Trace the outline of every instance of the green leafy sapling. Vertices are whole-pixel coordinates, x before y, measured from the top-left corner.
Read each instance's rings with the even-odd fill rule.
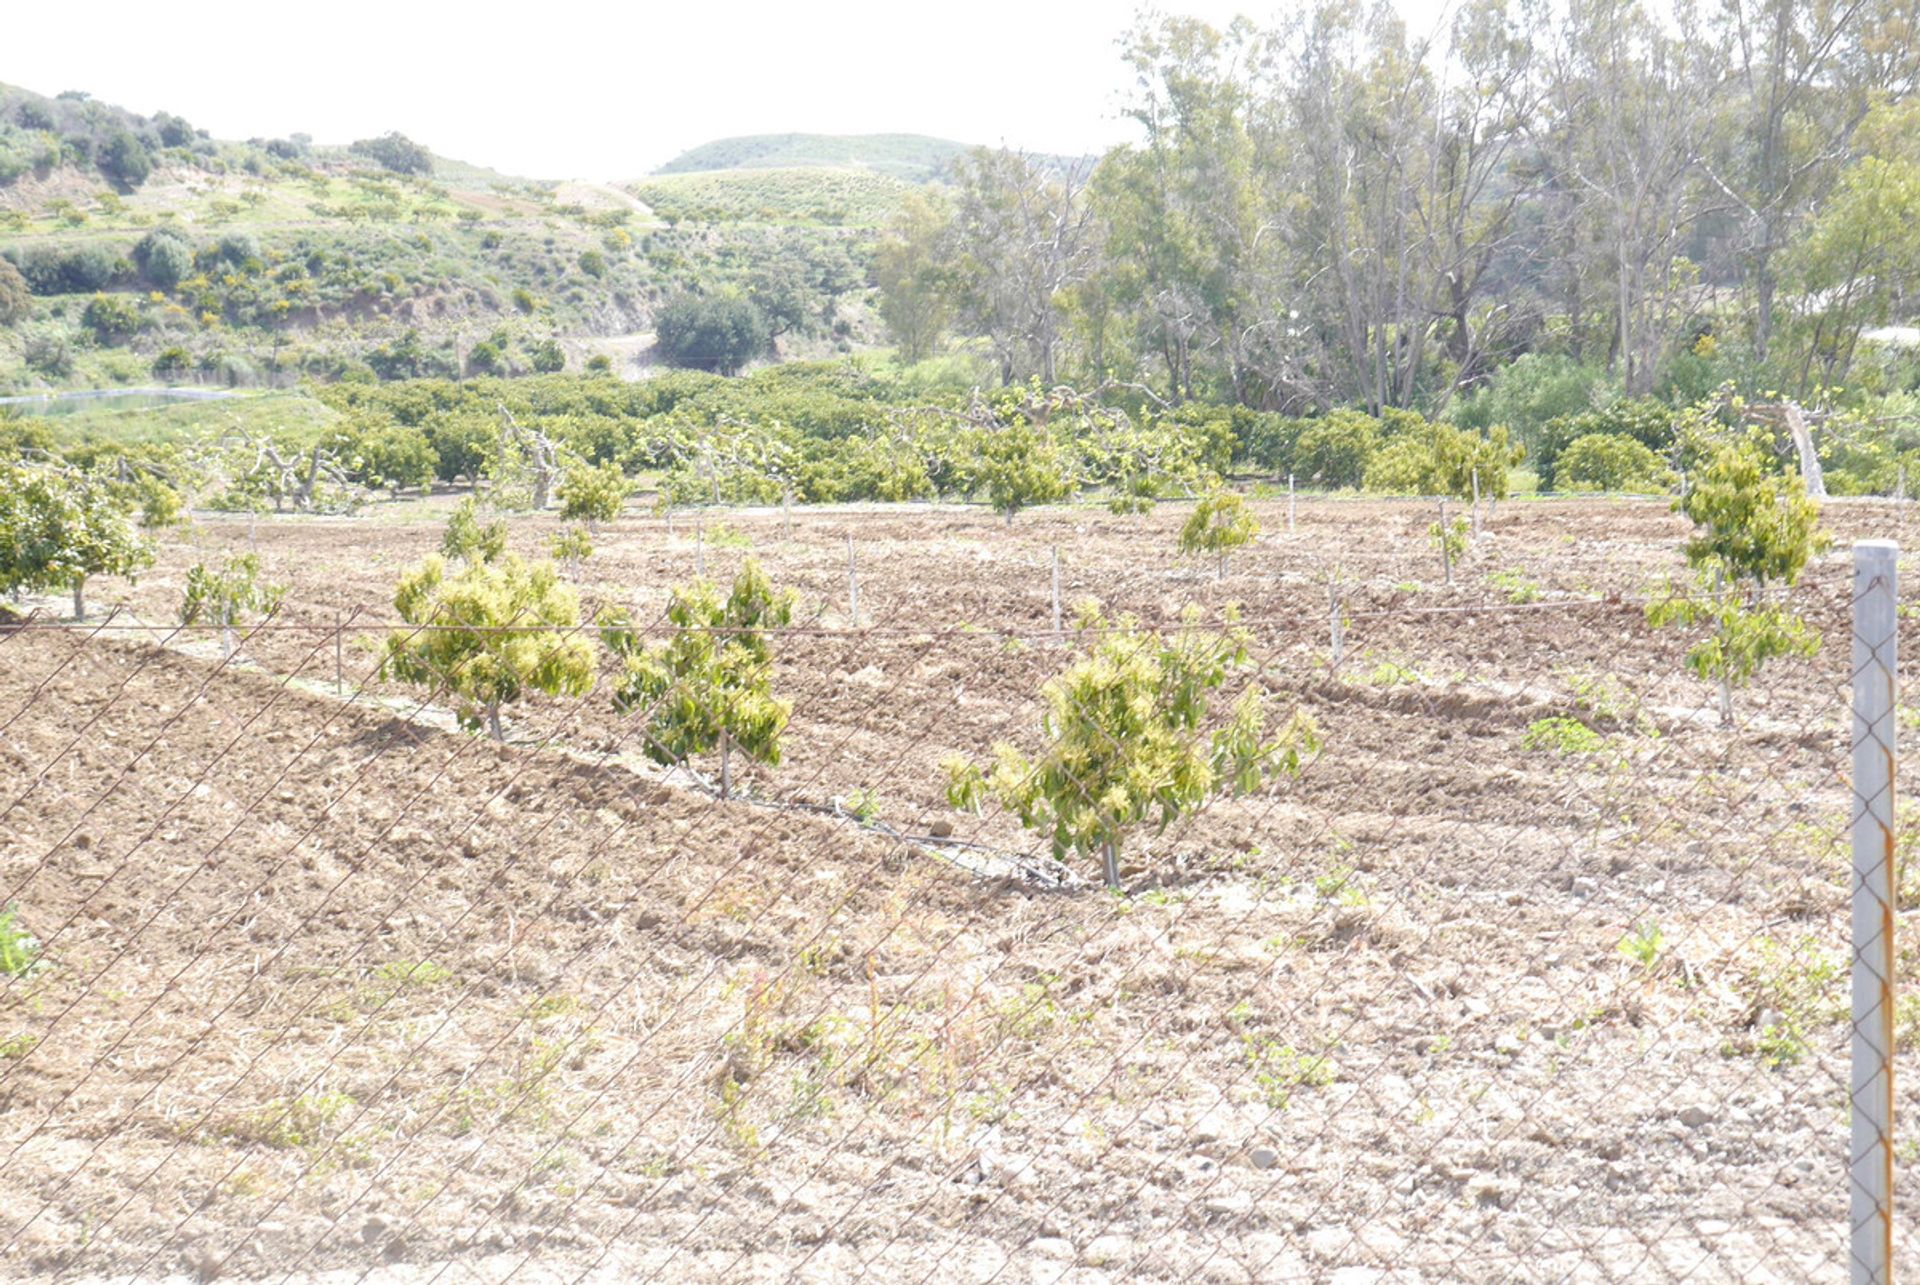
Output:
[[[720,750],[720,799],[732,796],[732,752],[737,749],[750,760],[777,767],[781,756],[781,736],[791,715],[791,702],[772,695],[772,650],[769,632],[789,625],[795,599],[791,591],[774,589],[756,560],[748,558],[724,600],[715,586],[703,580],[673,588],[666,617],[674,629],[668,637],[648,643],[623,617],[602,630],[602,638],[623,663],[613,700],[622,713],[640,709],[646,716],[645,753],[663,765],[685,765],[692,757]]]
[[[1446,584],[1452,584],[1454,566],[1463,559],[1470,543],[1470,527],[1465,518],[1455,518],[1448,522],[1436,522],[1429,527],[1428,533],[1430,546],[1441,555],[1443,566],[1443,577]]]
[[[1810,656],[1819,648],[1819,637],[1784,603],[1767,600],[1771,585],[1793,586],[1808,560],[1825,544],[1815,504],[1767,473],[1756,447],[1744,443],[1720,447],[1674,506],[1694,521],[1697,532],[1682,548],[1696,581],[1690,590],[1671,592],[1646,608],[1652,626],[1707,624],[1711,631],[1687,652],[1686,665],[1701,678],[1717,683],[1721,725],[1733,724],[1732,690],[1747,683],[1771,659],[1789,655]]]
[[[1201,499],[1183,527],[1179,537],[1179,550],[1186,554],[1214,556],[1217,560],[1218,575],[1224,578],[1232,551],[1253,543],[1261,529],[1258,521],[1237,492],[1216,490]]]
[[[565,567],[570,576],[577,576],[581,564],[593,554],[594,548],[588,528],[575,526],[563,529],[552,536],[549,545],[551,556]]]
[[[562,487],[560,516],[564,521],[583,521],[591,528],[597,524],[616,521],[619,517],[634,486],[617,464],[610,463],[595,467],[576,462],[567,467]]]
[[[1158,831],[1220,794],[1250,794],[1274,776],[1298,774],[1303,756],[1317,749],[1320,737],[1310,717],[1297,711],[1272,734],[1261,688],[1251,682],[1223,716],[1215,715],[1213,696],[1230,678],[1250,668],[1248,631],[1230,619],[1225,631],[1205,629],[1193,613],[1171,637],[1143,628],[1129,615],[1110,622],[1089,606],[1079,622],[1094,638],[1090,648],[1044,685],[1043,748],[1032,757],[1006,742],[994,746],[994,763],[986,769],[958,755],[945,759],[949,800],[956,807],[977,810],[990,795],[1010,809],[1027,829],[1049,838],[1056,860],[1099,855],[1107,886],[1119,887],[1121,851],[1133,829],[1152,820]]]
[[[384,641],[382,675],[457,697],[461,722],[469,728],[485,727],[494,740],[504,740],[500,709],[528,692],[582,696],[593,686],[597,660],[591,642],[578,631],[582,616],[577,592],[550,562],[530,564],[504,551],[490,560],[450,563],[444,555],[431,555],[404,574],[396,590],[393,606],[409,627],[392,631]]]
[[[223,657],[233,655],[233,626],[248,614],[269,615],[277,609],[286,591],[285,585],[262,580],[257,553],[231,555],[216,569],[201,563],[189,569],[180,617],[183,626],[204,622],[217,623],[222,632]]]
[[[447,559],[469,562],[491,562],[506,553],[508,531],[505,523],[500,521],[483,524],[479,521],[477,501],[469,497],[456,506],[443,535],[441,553]]]
[[[1050,435],[1029,423],[1017,423],[1003,427],[975,430],[970,443],[970,475],[975,489],[984,492],[991,506],[1010,524],[1020,509],[1060,501],[1073,492],[1065,455]]]

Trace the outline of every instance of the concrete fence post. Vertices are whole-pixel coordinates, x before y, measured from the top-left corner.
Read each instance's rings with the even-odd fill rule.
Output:
[[[1850,1277],[1854,1285],[1892,1285],[1892,1259],[1894,1134],[1893,1105],[1895,918],[1895,819],[1897,658],[1896,594],[1898,545],[1890,540],[1867,540],[1854,544],[1852,672],[1852,1001],[1850,1193]]]

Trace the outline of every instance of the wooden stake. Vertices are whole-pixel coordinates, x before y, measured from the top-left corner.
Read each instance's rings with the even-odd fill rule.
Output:
[[[1452,567],[1448,525],[1447,505],[1444,499],[1439,502],[1439,530],[1444,579],[1445,583],[1450,586],[1453,582],[1452,577]]]
[[[1290,473],[1288,477],[1288,529],[1290,534],[1294,533],[1295,528],[1296,495],[1295,490],[1295,475]]]

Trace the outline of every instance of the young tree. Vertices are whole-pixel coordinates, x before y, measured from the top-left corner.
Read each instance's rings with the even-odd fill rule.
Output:
[[[152,546],[138,534],[126,500],[108,483],[92,476],[13,466],[0,473],[0,591],[15,593],[27,589],[72,588],[75,621],[85,619],[85,583],[95,574],[134,575],[153,561]]]
[[[492,562],[506,552],[507,528],[504,522],[497,521],[483,525],[479,522],[477,501],[469,496],[456,507],[444,533],[441,548],[443,556],[468,562]]]
[[[504,740],[500,709],[530,691],[554,695],[582,695],[591,688],[595,675],[595,653],[590,641],[577,631],[581,620],[578,595],[551,563],[530,564],[505,552],[490,560],[467,561],[451,572],[446,558],[433,554],[404,574],[396,590],[394,608],[410,628],[393,630],[385,641],[382,674],[404,682],[449,692],[461,701],[461,724],[474,729],[484,725],[494,740]]]
[[[1214,490],[1198,503],[1179,534],[1179,548],[1182,553],[1213,556],[1217,559],[1219,577],[1224,577],[1231,552],[1252,543],[1259,533],[1260,524],[1237,492]]]
[[[204,562],[189,569],[180,617],[182,625],[192,625],[204,621],[216,622],[222,630],[223,656],[233,655],[233,626],[246,614],[268,615],[277,609],[286,591],[285,585],[261,580],[258,556],[250,552],[228,557],[218,569],[211,569]]]
[[[647,713],[645,753],[657,762],[674,766],[719,747],[721,757],[720,796],[724,802],[731,794],[731,752],[737,747],[752,760],[776,767],[780,760],[780,738],[791,714],[791,702],[771,695],[772,650],[766,631],[789,624],[795,595],[788,591],[775,591],[755,560],[748,558],[724,601],[707,581],[673,588],[667,616],[676,629],[669,638],[648,645],[624,618],[603,631],[603,638],[624,664],[613,700],[622,713],[639,708]]]
[[[1732,688],[1745,684],[1768,660],[1785,655],[1813,655],[1820,640],[1786,605],[1765,600],[1769,584],[1794,585],[1807,560],[1824,544],[1815,504],[1766,473],[1756,447],[1746,444],[1721,446],[1709,463],[1695,474],[1692,488],[1673,506],[1696,522],[1697,533],[1683,548],[1697,581],[1693,592],[1675,592],[1647,606],[1647,618],[1652,626],[1711,624],[1712,632],[1687,652],[1686,663],[1698,676],[1718,683],[1720,718],[1725,727],[1733,724]]]
[[[1233,675],[1249,668],[1249,631],[1231,622],[1225,632],[1204,630],[1193,613],[1171,638],[1141,628],[1130,616],[1110,622],[1089,610],[1080,623],[1094,633],[1094,646],[1043,686],[1045,748],[1033,759],[1008,743],[996,744],[994,765],[987,770],[957,755],[945,760],[949,800],[958,808],[977,809],[989,795],[998,798],[1029,829],[1050,839],[1056,860],[1099,853],[1107,887],[1119,887],[1120,853],[1131,830],[1152,819],[1160,830],[1220,794],[1249,794],[1273,776],[1298,774],[1302,756],[1318,748],[1318,732],[1310,718],[1298,711],[1271,737],[1267,709],[1258,684],[1249,684],[1224,719],[1211,717],[1212,696]]]
[[[554,534],[551,540],[550,551],[554,559],[566,567],[570,575],[577,575],[580,564],[592,555],[593,547],[589,530],[583,527],[570,527]]]
[[[990,504],[1010,526],[1015,514],[1023,508],[1060,501],[1072,493],[1065,455],[1049,434],[1029,423],[1017,422],[1009,425],[978,429],[970,433],[971,477],[975,490],[984,491]]]
[[[950,314],[946,260],[943,250],[952,217],[943,199],[930,191],[907,193],[886,234],[874,251],[874,276],[880,292],[879,312],[903,364],[916,362],[935,355]]]
[[[617,463],[607,463],[596,468],[582,463],[568,465],[561,493],[560,517],[567,521],[585,521],[589,526],[618,519],[633,486]]]

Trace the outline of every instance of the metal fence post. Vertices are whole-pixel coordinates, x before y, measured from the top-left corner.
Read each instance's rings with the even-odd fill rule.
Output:
[[[849,533],[846,538],[850,628],[859,628],[859,595],[854,543]]]
[[[1337,672],[1342,660],[1344,637],[1343,606],[1338,584],[1330,582],[1329,587],[1330,613],[1330,668]]]
[[[1057,636],[1062,634],[1061,584],[1060,563],[1057,546],[1053,546],[1051,550],[1052,565],[1051,578],[1051,608],[1053,633]]]
[[[1852,1041],[1850,1174],[1851,1280],[1857,1285],[1890,1285],[1892,1268],[1894,980],[1895,739],[1897,543],[1871,539],[1853,545],[1852,732]]]

